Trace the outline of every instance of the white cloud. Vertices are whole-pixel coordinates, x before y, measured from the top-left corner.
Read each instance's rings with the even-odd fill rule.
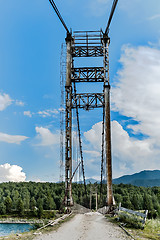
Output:
[[[158,164],[159,160],[160,149],[156,149],[153,140],[149,138],[141,140],[131,137],[128,134],[117,121],[113,121],[112,124],[112,139],[113,161],[113,165],[115,170],[114,174],[118,175],[127,174],[138,172],[142,170],[149,169],[157,169]]]
[[[96,157],[100,157],[101,155],[99,151],[97,151],[91,150],[93,151],[89,150],[85,150],[82,152],[89,154],[91,156]]]
[[[141,132],[146,135],[158,142],[160,142],[160,126],[159,122],[160,116],[160,56],[160,50],[155,49],[150,47],[139,47],[135,48],[131,47],[125,47],[122,55],[120,61],[123,67],[118,73],[118,81],[115,86],[112,90],[112,99],[113,105],[112,109],[119,112],[123,115],[130,117],[139,122],[139,124],[128,126],[136,132]]]
[[[24,111],[24,115],[30,117],[32,117],[32,113],[29,111]]]
[[[0,165],[0,182],[6,182],[11,181],[18,182],[25,181],[26,177],[25,173],[23,171],[22,173],[22,168],[20,166],[16,165],[11,165],[7,163],[3,165]]]
[[[101,147],[101,143],[102,137],[101,138],[102,132],[102,122],[99,122],[94,125],[92,127],[89,131],[85,132],[84,131],[84,136],[86,140],[90,142],[93,146],[94,147],[93,151],[99,151]]]
[[[38,111],[40,112],[36,113],[43,117],[46,118],[44,117],[49,117],[53,116],[54,113],[54,115],[59,113],[57,109],[52,109],[54,110],[50,109],[47,109],[49,110]]]
[[[150,20],[160,19],[158,18],[160,18],[160,14],[157,14],[152,16],[148,19]]]
[[[23,101],[16,100],[15,103],[17,106],[24,106],[25,105]]]
[[[35,129],[37,134],[38,134],[37,138],[39,142],[38,145],[43,146],[52,146],[56,144],[59,144],[59,133],[57,133],[53,134],[48,128],[40,127],[36,127]]]
[[[20,135],[9,135],[5,133],[1,133],[0,131],[0,141],[8,143],[12,143],[19,144],[23,141],[27,139],[28,137]]]
[[[124,174],[130,174],[146,169],[157,169],[159,161],[160,149],[156,149],[153,140],[151,139],[138,140],[138,139],[131,137],[128,134],[117,121],[113,121],[111,126],[112,132],[112,147],[113,169],[113,176],[116,177],[120,176]],[[90,130],[84,133],[85,138],[88,142],[88,149],[90,149],[88,152],[87,166],[89,167],[89,171],[94,170],[92,174],[97,174],[97,171],[101,171],[97,167],[97,163],[100,167],[101,161],[100,155],[101,153],[101,147],[102,125],[102,121],[92,126]],[[94,154],[94,151],[99,152],[99,156]],[[90,158],[89,156],[90,152]],[[93,156],[94,155],[94,159]]]
[[[24,115],[27,116],[32,117],[33,115],[37,115],[44,118],[49,117],[55,117],[55,115],[56,115],[60,112],[56,109],[48,109],[46,110],[39,111],[36,113],[32,112],[28,110],[29,111],[24,111]]]
[[[2,111],[8,107],[10,105],[11,105],[13,100],[11,99],[9,95],[4,93],[5,94],[1,94],[0,92],[0,111]]]
[[[117,81],[115,85],[112,89],[112,110],[117,111],[121,114],[137,121],[138,123],[133,125],[128,122],[127,128],[132,130],[135,135],[140,133],[148,137],[142,140],[137,139],[129,136],[119,123],[113,122],[112,130],[113,148],[113,158],[116,162],[117,172],[119,167],[120,174],[124,174],[131,173],[146,169],[155,169],[159,166],[160,146],[160,123],[159,125],[160,114],[160,50],[146,46],[140,46],[135,48],[130,46],[125,46],[123,49],[123,53],[120,60],[122,67],[118,72],[117,77]]]
[[[24,106],[24,102],[17,100],[15,100],[11,99],[11,98],[8,94],[4,93],[0,93],[0,111],[2,111],[7,108],[7,107],[13,103],[18,106]]]

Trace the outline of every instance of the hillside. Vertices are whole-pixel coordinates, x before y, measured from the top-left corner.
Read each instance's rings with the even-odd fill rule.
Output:
[[[137,186],[151,187],[156,186],[160,186],[160,170],[152,170],[154,171],[149,170],[145,170],[131,175],[125,175],[119,178],[113,179],[113,183],[116,184],[121,184],[119,183],[127,184],[131,184]]]

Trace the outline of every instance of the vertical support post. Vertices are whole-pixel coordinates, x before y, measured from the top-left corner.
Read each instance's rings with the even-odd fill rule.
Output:
[[[98,208],[98,199],[97,188],[96,190],[96,212]]]
[[[67,33],[66,41],[67,49],[67,59],[66,66],[67,64],[66,75],[66,83],[65,87],[66,97],[66,110],[65,129],[65,197],[64,202],[65,206],[71,206],[73,205],[72,190],[72,184],[71,180],[72,174],[72,96],[72,89],[71,76],[72,58],[71,49],[72,41],[72,37],[70,33]]]
[[[104,61],[104,86],[105,104],[105,142],[106,160],[106,168],[107,186],[107,205],[109,206],[113,206],[113,200],[112,181],[112,165],[111,146],[111,132],[110,113],[110,93],[109,74],[109,60],[108,49],[110,41],[110,40],[107,35],[104,35],[103,40]]]
[[[91,183],[90,186],[90,211],[92,207],[92,196],[91,187]]]

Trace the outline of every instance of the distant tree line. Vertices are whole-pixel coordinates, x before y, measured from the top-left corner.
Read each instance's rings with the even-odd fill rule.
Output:
[[[137,210],[149,210],[148,218],[155,218],[160,217],[160,187],[140,187],[134,186],[130,184],[120,184],[118,185],[114,185],[113,190],[114,188],[114,196],[117,204],[121,202],[122,206],[130,209]]]
[[[54,210],[59,210],[62,206],[63,201],[64,197],[64,183],[46,183],[24,182],[17,183],[13,182],[6,183],[0,183],[0,214],[3,215],[18,214],[18,216],[24,216],[28,215],[38,217],[48,217],[54,214]],[[160,187],[149,187],[147,188],[124,184],[120,184],[118,185],[113,185],[113,191],[115,200],[117,205],[121,202],[122,206],[130,209],[137,210],[149,210],[149,217],[152,218],[160,217]],[[89,207],[90,203],[90,197],[91,197],[92,208],[95,209],[95,205],[96,203],[94,194],[90,196],[90,191],[91,192],[97,192],[98,196],[98,201],[99,207],[105,206],[106,201],[106,192],[107,188],[105,183],[100,192],[100,184],[87,184],[87,194],[85,194],[84,188],[83,184],[73,183],[73,201],[84,206]],[[44,215],[44,212],[48,212],[48,215]],[[49,215],[49,211],[53,213]]]
[[[41,217],[43,213],[44,210],[54,210],[59,209],[64,195],[64,184],[62,183],[58,184],[54,183],[46,183],[24,182],[17,183],[13,182],[9,182],[7,183],[1,183],[0,186],[0,213],[1,215],[17,213],[20,216],[26,215],[35,216]]]

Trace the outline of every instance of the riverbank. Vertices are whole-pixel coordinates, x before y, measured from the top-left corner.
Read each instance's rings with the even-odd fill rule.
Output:
[[[0,224],[4,224],[2,223],[7,224],[37,224],[35,223],[43,224],[44,222],[44,220],[42,220],[36,219],[38,220],[34,219],[19,219],[10,218],[6,219],[0,219]]]
[[[36,236],[40,236],[40,235],[48,233],[55,230],[61,226],[61,224],[67,221],[73,217],[75,215],[73,214],[66,214],[62,216],[53,220],[48,220],[48,223],[43,225],[43,226],[37,229],[32,230],[28,232],[23,233],[11,234],[7,236],[3,237],[0,237],[0,240],[13,240],[17,239],[24,240],[31,240],[35,239]],[[47,222],[46,219],[42,219],[43,223],[45,223]]]

